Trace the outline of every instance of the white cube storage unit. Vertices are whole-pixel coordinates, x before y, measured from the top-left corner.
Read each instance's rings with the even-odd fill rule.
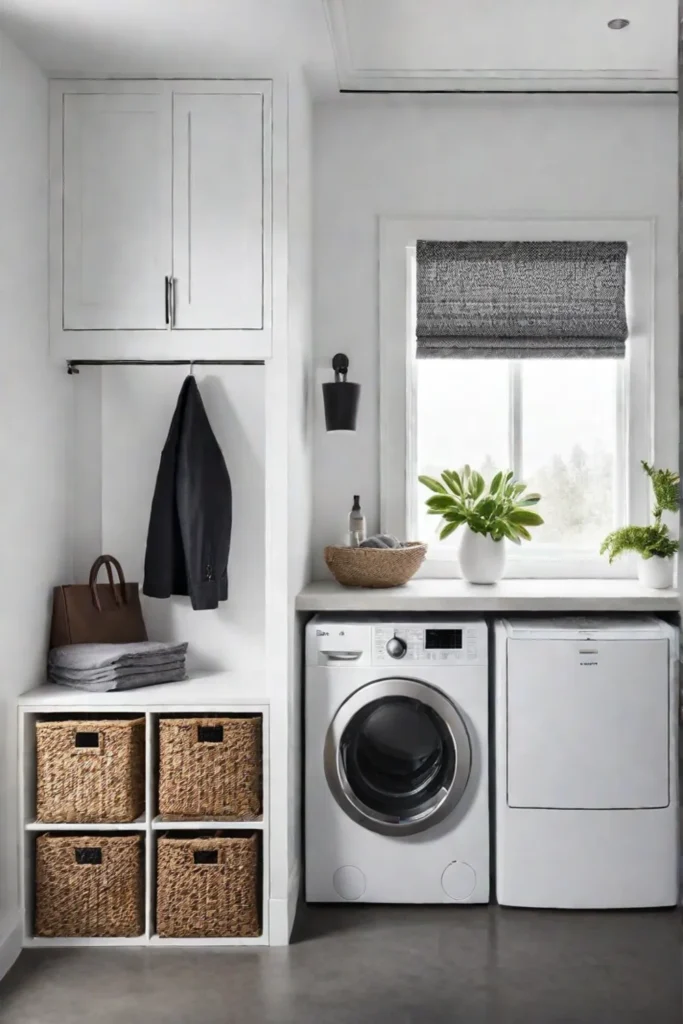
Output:
[[[21,895],[24,918],[24,945],[34,947],[80,946],[261,945],[269,944],[268,912],[269,892],[269,832],[268,825],[269,791],[268,751],[269,709],[267,702],[249,699],[249,684],[236,685],[231,673],[126,692],[93,694],[52,685],[30,691],[19,698],[21,880]],[[145,717],[145,810],[137,820],[126,823],[86,822],[53,823],[36,820],[36,722],[55,718],[105,718],[109,715],[134,713]],[[143,834],[145,925],[143,935],[126,938],[66,937],[47,938],[34,935],[35,841],[39,834],[107,835],[137,832]],[[260,901],[261,932],[258,936],[239,938],[160,938],[156,930],[156,850],[159,837],[175,831],[200,835],[215,832],[260,834]],[[159,719],[178,714],[189,718],[234,715],[257,715],[261,717],[263,761],[262,766],[263,814],[251,820],[227,820],[167,819],[158,813],[158,749]]]

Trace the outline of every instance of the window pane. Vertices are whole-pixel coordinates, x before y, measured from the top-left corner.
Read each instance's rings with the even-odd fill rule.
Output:
[[[617,523],[615,477],[617,445],[619,364],[617,360],[525,360],[523,364],[523,477],[532,489],[543,494],[539,510],[546,524],[534,532],[533,547],[541,543],[596,552],[602,539]]]
[[[458,469],[467,462],[482,473],[487,480],[499,469],[509,467],[509,407],[508,360],[461,360],[435,359],[416,361],[416,451],[417,473],[438,476],[443,469]],[[426,515],[424,501],[429,495],[428,490],[415,481],[416,518],[417,538],[433,543],[440,518]],[[460,537],[457,531],[443,542],[444,546],[457,546]]]

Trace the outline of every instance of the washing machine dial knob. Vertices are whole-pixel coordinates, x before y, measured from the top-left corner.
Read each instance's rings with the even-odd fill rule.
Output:
[[[400,659],[405,656],[407,649],[407,645],[405,641],[397,636],[395,636],[387,642],[386,647],[387,652],[393,659]]]

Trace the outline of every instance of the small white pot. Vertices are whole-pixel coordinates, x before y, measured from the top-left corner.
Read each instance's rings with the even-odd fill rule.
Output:
[[[638,557],[638,579],[643,586],[653,589],[666,589],[673,586],[674,572],[674,556],[666,558],[655,555],[647,559]]]
[[[499,581],[503,575],[505,567],[506,553],[504,540],[494,541],[490,536],[474,533],[466,524],[462,529],[462,534],[459,551],[460,568],[463,576],[468,582],[479,584],[493,584]]]

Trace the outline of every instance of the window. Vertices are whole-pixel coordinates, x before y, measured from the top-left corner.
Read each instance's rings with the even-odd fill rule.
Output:
[[[411,512],[417,536],[435,542],[438,520],[426,514],[424,499],[429,494],[417,482],[417,474],[438,475],[444,467],[460,468],[467,461],[489,480],[498,469],[512,468],[518,478],[543,495],[542,513],[546,524],[534,531],[533,554],[556,558],[567,550],[588,555],[596,552],[604,535],[625,521],[623,485],[625,474],[624,453],[620,445],[623,377],[622,362],[615,360],[424,360],[415,362],[415,464],[407,475],[415,481]],[[457,548],[459,538],[456,531],[441,546],[448,552]]]
[[[495,222],[422,222],[388,221],[382,223],[380,261],[381,409],[381,473],[382,529],[430,543],[424,575],[457,575],[458,531],[442,542],[437,539],[437,518],[426,515],[424,501],[429,492],[416,480],[419,474],[438,475],[443,468],[458,468],[468,462],[489,480],[495,471],[508,468],[544,497],[539,508],[546,524],[534,531],[534,541],[508,551],[508,576],[589,576],[636,575],[628,561],[610,566],[599,554],[600,541],[610,530],[628,521],[647,521],[649,497],[638,470],[640,458],[652,458],[650,375],[652,327],[652,238],[650,222]],[[461,238],[531,238],[622,239],[628,241],[628,304],[629,336],[625,358],[416,358],[416,239],[422,237],[450,240]]]

